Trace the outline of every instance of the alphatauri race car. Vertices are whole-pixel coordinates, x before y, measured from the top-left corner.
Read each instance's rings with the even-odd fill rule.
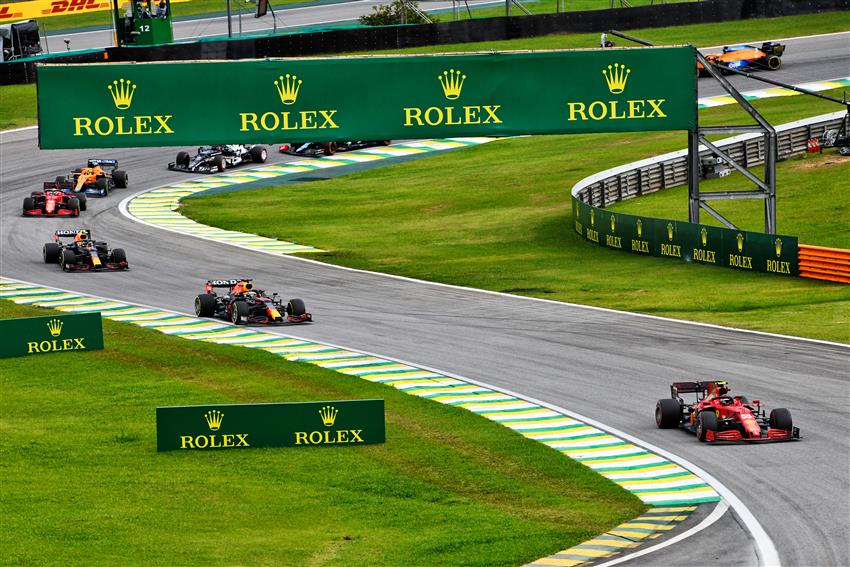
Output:
[[[654,411],[657,428],[683,428],[696,434],[700,442],[734,442],[738,441],[759,442],[795,440],[801,438],[799,429],[793,426],[790,410],[783,408],[772,409],[768,417],[759,400],[750,401],[744,396],[728,396],[729,390],[726,381],[709,381],[705,382],[678,382],[671,384],[671,398],[658,400]],[[679,395],[684,393],[695,393],[695,403],[686,403]]]
[[[774,71],[781,68],[781,59],[786,45],[775,42],[764,42],[761,46],[747,45],[725,46],[721,53],[711,53],[705,55],[706,60],[720,67],[722,73],[725,68],[743,71],[756,70],[769,70]],[[701,63],[697,63],[698,72],[700,76],[708,74]]]
[[[60,216],[75,217],[79,216],[81,210],[86,210],[86,194],[75,195],[70,188],[61,188],[54,182],[44,182],[42,191],[31,192],[29,197],[24,198],[22,209],[23,216]]]
[[[55,182],[61,188],[69,188],[75,193],[101,197],[106,197],[115,188],[126,188],[128,184],[128,175],[126,171],[118,169],[118,162],[114,159],[88,159],[86,167],[76,169],[68,176],[57,176]]]
[[[276,292],[269,297],[264,290],[255,289],[251,279],[231,279],[227,280],[208,280],[205,285],[205,291],[195,298],[195,312],[198,317],[220,317],[228,320],[235,324],[250,323],[270,324],[281,323],[302,323],[312,321],[312,315],[306,311],[304,303],[301,299],[290,299],[285,305]],[[227,288],[228,292],[222,295],[215,293],[216,288]]]
[[[347,151],[376,146],[389,146],[392,140],[381,140],[379,141],[354,141],[332,142],[292,143],[285,143],[280,145],[279,152],[294,155],[302,155],[311,157],[328,156],[334,155],[337,151]]]
[[[43,245],[43,256],[44,262],[58,264],[65,271],[97,271],[106,270],[115,271],[128,269],[125,251],[120,248],[110,249],[106,242],[92,240],[90,231],[86,229],[67,229],[54,231],[54,241]],[[71,242],[63,243],[61,238],[73,238]]]
[[[200,146],[197,153],[193,158],[187,151],[182,151],[177,154],[176,161],[169,163],[168,169],[172,170],[201,173],[223,172],[226,168],[230,168],[247,163],[264,163],[267,158],[267,149],[261,145],[216,145],[212,146]]]

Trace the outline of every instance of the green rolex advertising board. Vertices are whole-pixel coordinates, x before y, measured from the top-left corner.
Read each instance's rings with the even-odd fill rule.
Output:
[[[51,353],[78,352],[103,349],[102,319],[100,312],[80,314],[67,314],[39,317],[8,319],[0,319],[0,335],[3,339],[0,343],[0,358],[36,355]]]
[[[44,149],[331,141],[627,131],[692,130],[696,125],[695,48],[684,46],[621,49],[299,59],[284,59],[118,64],[38,65],[39,144]]]
[[[226,449],[272,447],[345,446],[385,443],[384,399],[364,400],[218,405],[156,407],[157,451]]]

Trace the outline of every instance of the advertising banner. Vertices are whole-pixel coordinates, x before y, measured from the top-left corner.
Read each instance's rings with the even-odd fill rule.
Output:
[[[111,6],[110,0],[28,0],[28,1],[0,4],[0,23],[7,23],[21,20],[40,19],[47,17],[109,10]],[[171,0],[171,3],[185,2],[190,0]]]
[[[312,402],[156,407],[157,451],[227,449],[268,447],[345,446],[385,443],[384,399]]]
[[[98,313],[91,313],[8,319],[0,319],[0,336],[4,337],[0,345],[0,358],[25,356],[58,352],[76,352],[103,349],[102,316]]]
[[[442,55],[376,56],[339,58],[139,63],[133,64],[42,65],[38,67],[39,147],[46,149],[220,144],[405,139],[443,137],[670,130],[692,130],[696,125],[695,50],[689,46],[677,47]]]

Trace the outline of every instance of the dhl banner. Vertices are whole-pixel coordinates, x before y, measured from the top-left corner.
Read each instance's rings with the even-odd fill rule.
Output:
[[[29,0],[29,1],[0,4],[0,23],[12,22],[22,20],[39,19],[47,17],[109,10],[111,6],[110,0]],[[186,2],[190,0],[171,0],[171,3]]]

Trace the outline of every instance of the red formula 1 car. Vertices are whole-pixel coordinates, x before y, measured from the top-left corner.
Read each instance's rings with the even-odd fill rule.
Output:
[[[110,249],[105,241],[93,241],[90,231],[86,229],[67,229],[54,231],[54,241],[43,245],[43,258],[45,263],[58,264],[65,271],[78,271],[127,270],[129,267],[124,250],[120,248]],[[74,238],[71,242],[63,243],[60,238]]]
[[[86,198],[84,194],[77,196],[68,188],[61,188],[54,182],[45,182],[43,186],[44,190],[34,192],[23,200],[23,216],[67,216],[78,217],[81,210],[86,210]]]
[[[230,320],[233,324],[248,323],[272,324],[283,323],[302,323],[312,321],[312,315],[306,311],[304,303],[301,299],[290,299],[285,306],[276,292],[269,297],[264,290],[255,289],[251,279],[232,279],[228,280],[208,280],[205,285],[205,292],[195,298],[195,312],[198,317],[218,317]],[[228,288],[228,293],[221,295],[215,293],[215,288]]]
[[[707,442],[725,441],[729,442],[740,441],[756,442],[794,440],[800,438],[800,430],[793,426],[790,411],[784,408],[778,408],[771,411],[768,418],[758,399],[751,402],[744,396],[728,396],[729,389],[725,381],[712,381],[708,382],[676,382],[671,385],[671,398],[658,400],[654,414],[658,428],[675,428],[682,427],[695,433],[699,440]],[[684,393],[695,393],[696,403],[688,404],[679,395]]]

